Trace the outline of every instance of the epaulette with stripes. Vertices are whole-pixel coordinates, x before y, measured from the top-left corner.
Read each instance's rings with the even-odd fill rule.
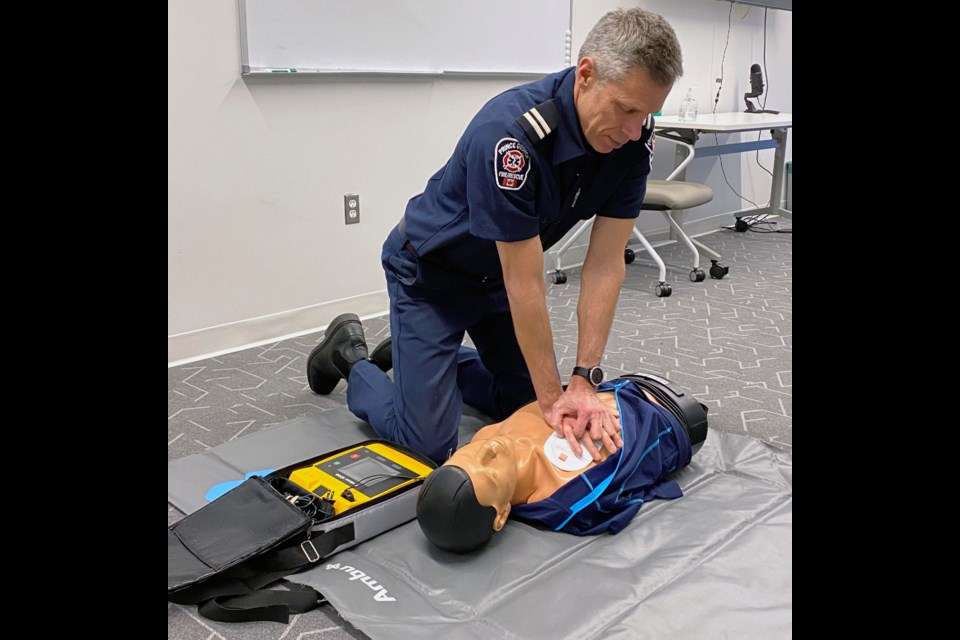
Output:
[[[560,115],[554,100],[548,100],[532,108],[523,114],[517,121],[526,134],[530,141],[536,144],[543,140],[555,130],[560,122]]]

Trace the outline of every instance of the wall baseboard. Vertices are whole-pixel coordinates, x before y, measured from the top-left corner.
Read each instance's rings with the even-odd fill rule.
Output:
[[[333,318],[342,313],[352,312],[364,319],[389,313],[388,293],[384,290],[269,315],[168,336],[168,367],[178,366],[185,363],[323,330]],[[735,215],[749,215],[751,210],[744,210],[739,212],[718,214],[684,223],[684,230],[690,236],[701,236],[718,230],[718,224],[732,224]],[[569,269],[582,265],[586,255],[588,235],[583,244],[571,246],[562,256],[562,269]],[[656,230],[647,232],[643,235],[652,243],[669,239],[669,227],[665,226]],[[552,274],[556,268],[556,250],[551,250],[543,257],[546,274]],[[635,237],[631,236],[630,246],[639,244]]]
[[[388,313],[389,299],[385,290],[268,315],[168,336],[168,367],[177,366],[189,362],[293,337],[323,330],[337,315],[348,312],[355,313],[362,318],[374,317]]]

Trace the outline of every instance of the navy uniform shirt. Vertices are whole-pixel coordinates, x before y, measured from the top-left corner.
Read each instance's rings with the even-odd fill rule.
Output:
[[[643,200],[654,148],[653,118],[648,116],[639,141],[631,141],[605,155],[594,152],[583,138],[573,99],[575,66],[528,84],[510,89],[487,102],[469,124],[446,165],[430,178],[423,193],[409,200],[404,217],[404,238],[418,255],[443,265],[447,273],[502,286],[502,272],[495,241],[520,241],[539,235],[544,251],[555,244],[579,222],[595,215],[619,218],[637,218]]]

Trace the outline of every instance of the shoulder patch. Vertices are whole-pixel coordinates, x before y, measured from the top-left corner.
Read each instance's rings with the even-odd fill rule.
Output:
[[[499,188],[506,190],[519,190],[524,183],[531,168],[530,156],[525,147],[516,138],[506,137],[499,140],[495,146],[494,169],[494,177]]]
[[[545,138],[556,129],[560,121],[559,112],[553,100],[548,100],[530,109],[517,119],[517,122],[529,139],[535,144]]]

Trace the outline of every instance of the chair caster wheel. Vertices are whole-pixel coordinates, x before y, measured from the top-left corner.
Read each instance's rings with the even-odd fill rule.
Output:
[[[701,269],[698,268],[691,271],[689,275],[690,281],[695,282],[700,282],[704,280],[706,276],[705,272]]]
[[[552,276],[552,280],[554,284],[561,284],[566,283],[567,277],[565,273],[561,270],[557,270]]]
[[[665,283],[660,283],[655,287],[655,292],[656,296],[661,297],[668,297],[672,294],[672,289],[670,285]]]
[[[635,258],[635,253],[632,249],[626,248],[624,252],[624,259],[626,264],[630,264],[634,262]]]
[[[710,274],[712,278],[717,279],[722,279],[729,271],[729,267],[721,265],[715,261],[711,261],[714,262],[710,268]]]

